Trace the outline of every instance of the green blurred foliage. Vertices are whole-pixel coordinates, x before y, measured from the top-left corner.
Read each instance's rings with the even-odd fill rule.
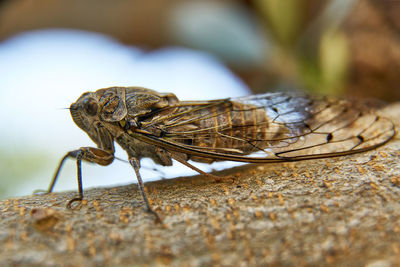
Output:
[[[315,57],[305,57],[300,55],[298,59],[298,68],[300,75],[301,82],[303,83],[304,87],[314,92],[322,94],[338,95],[344,93],[344,87],[347,78],[349,66],[349,51],[346,37],[342,32],[334,30],[331,31],[327,30],[323,34],[318,45],[317,56]]]
[[[285,1],[273,0],[254,0],[255,5],[265,23],[266,30],[271,38],[272,47],[270,52],[272,59],[266,64],[268,71],[275,73],[279,80],[285,83],[290,82],[292,87],[311,91],[315,93],[328,94],[343,94],[349,69],[349,49],[347,36],[339,29],[340,21],[344,16],[339,16],[336,21],[328,11],[332,4],[337,5],[338,1],[289,0]],[[342,9],[350,9],[351,5],[346,5]]]
[[[48,167],[46,162],[48,162],[49,156],[44,154],[40,151],[30,150],[29,149],[22,151],[12,151],[8,150],[0,150],[0,199],[10,196],[14,195],[18,191],[17,188],[28,179],[33,177],[37,175],[47,167]]]
[[[300,13],[302,2],[297,0],[287,0],[283,1],[277,0],[256,0],[255,3],[263,17],[268,21],[268,29],[279,44],[285,46],[292,46],[296,40],[301,29],[302,14]]]

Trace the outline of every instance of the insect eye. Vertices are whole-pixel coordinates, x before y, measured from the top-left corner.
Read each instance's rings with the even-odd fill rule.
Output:
[[[97,111],[98,107],[97,102],[93,99],[85,99],[83,103],[83,106],[85,111],[88,115],[93,116],[97,114]]]

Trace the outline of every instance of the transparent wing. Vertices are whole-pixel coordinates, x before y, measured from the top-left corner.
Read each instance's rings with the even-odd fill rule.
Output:
[[[181,102],[177,105],[159,110],[148,116],[143,121],[143,129],[150,133],[141,139],[169,149],[198,157],[216,159],[256,162],[285,161],[327,157],[350,154],[375,148],[389,141],[395,134],[394,124],[389,120],[379,116],[374,112],[380,107],[376,103],[351,99],[328,97],[312,97],[298,94],[276,93],[271,93],[242,98],[199,102]]]

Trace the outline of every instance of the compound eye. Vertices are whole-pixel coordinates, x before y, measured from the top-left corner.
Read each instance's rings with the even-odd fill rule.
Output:
[[[97,114],[98,105],[96,100],[89,98],[90,99],[85,99],[83,102],[83,106],[85,111],[88,115],[93,116]]]

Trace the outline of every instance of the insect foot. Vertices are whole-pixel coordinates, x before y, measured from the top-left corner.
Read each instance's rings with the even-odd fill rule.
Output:
[[[155,223],[162,224],[162,221],[158,214],[154,210],[145,208],[145,210],[146,212],[151,214],[153,217],[154,215]]]
[[[68,200],[67,206],[66,204],[67,209],[74,210],[74,209],[77,210],[81,208],[83,199],[80,197],[76,197],[78,198],[74,198],[69,201]],[[72,204],[75,202],[80,202],[75,206],[73,208]]]

